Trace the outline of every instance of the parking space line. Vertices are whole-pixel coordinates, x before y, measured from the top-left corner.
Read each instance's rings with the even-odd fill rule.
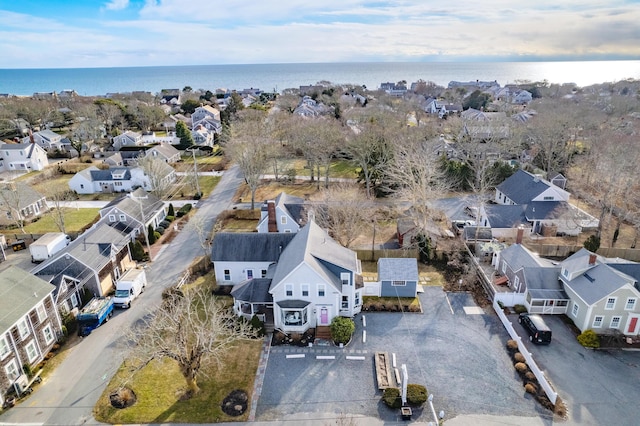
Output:
[[[451,304],[449,299],[448,297],[448,293],[445,293],[445,298],[447,302],[450,309],[452,315],[454,315],[454,311]]]
[[[286,359],[297,358],[305,358],[305,354],[287,354],[286,357]]]

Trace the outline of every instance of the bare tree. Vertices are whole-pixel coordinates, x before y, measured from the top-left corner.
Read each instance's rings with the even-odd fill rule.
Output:
[[[50,208],[50,213],[53,220],[60,232],[66,233],[65,219],[66,213],[68,208],[64,206],[65,202],[75,199],[74,193],[69,189],[58,185],[54,183],[48,183],[45,187],[44,191],[47,195],[47,203]]]
[[[212,232],[211,227],[208,227],[205,217],[200,215],[194,215],[189,217],[189,221],[186,226],[186,230],[195,235],[203,252],[203,256],[209,256],[211,252],[211,248],[210,244],[211,240],[211,234]]]
[[[26,222],[26,218],[22,211],[25,198],[26,198],[21,184],[17,184],[14,182],[10,182],[2,185],[0,189],[0,211],[18,227],[22,233],[26,233],[24,227]]]
[[[222,356],[229,352],[238,341],[253,338],[257,335],[248,322],[239,320],[228,307],[226,307],[211,294],[211,289],[203,285],[193,289],[183,290],[176,289],[165,293],[166,297],[161,306],[142,318],[128,334],[128,341],[133,345],[132,356],[139,370],[155,359],[169,358],[176,361],[187,385],[187,394],[190,398],[199,391],[197,380],[199,376],[204,375],[214,365],[222,366]]]
[[[159,198],[162,198],[166,195],[172,184],[171,180],[167,178],[171,168],[165,161],[159,158],[151,156],[146,156],[142,155],[137,160],[138,164],[143,170],[146,176],[148,177],[151,188],[151,192]]]
[[[268,166],[268,142],[266,142],[268,135],[267,127],[265,121],[265,115],[259,111],[253,110],[248,110],[238,114],[238,120],[234,121],[232,127],[232,137],[226,145],[225,150],[238,165],[244,176],[245,180],[251,192],[251,209],[253,210],[255,206],[255,194],[261,182],[261,178]]]
[[[370,224],[370,220],[375,209],[373,205],[356,185],[339,184],[330,186],[314,197],[317,202],[314,212],[317,224],[328,230],[331,236],[343,246],[348,247],[357,239]]]

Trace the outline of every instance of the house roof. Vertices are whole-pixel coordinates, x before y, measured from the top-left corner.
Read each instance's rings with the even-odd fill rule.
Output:
[[[542,258],[533,253],[521,244],[513,244],[506,249],[500,252],[500,257],[509,264],[512,269],[516,271],[522,268],[534,268],[547,267],[552,265],[550,261]],[[557,273],[556,278],[557,280]]]
[[[6,183],[0,187],[0,206],[4,206],[5,202],[11,204],[6,207],[13,209],[16,207],[16,202],[18,208],[21,209],[33,204],[45,197],[35,190],[29,185],[23,182],[9,182],[11,183]]]
[[[247,280],[234,286],[231,292],[231,294],[235,300],[253,303],[272,303],[273,301],[272,295],[268,292],[271,284],[271,279],[261,278],[254,278],[256,279]]]
[[[561,282],[559,281],[560,269],[559,265],[552,267],[525,267],[523,272],[524,274],[527,290],[533,298],[542,299],[569,299],[568,295],[564,292]]]
[[[15,266],[10,266],[0,272],[0,332],[3,333],[10,328],[21,318],[32,310],[36,304],[40,302],[56,288],[54,286],[39,278]]]
[[[143,188],[138,188],[131,193],[122,196],[108,203],[100,212],[103,217],[110,211],[115,208],[120,210],[136,220],[140,222],[145,223],[152,219],[160,209],[164,209],[164,202],[154,195],[146,192]],[[143,219],[141,221],[141,206],[142,208]]]
[[[280,258],[281,254],[296,235],[292,233],[226,233],[216,233],[212,242],[212,251],[211,258],[212,262],[221,261],[244,262],[276,262]]]
[[[178,150],[173,146],[169,144],[162,143],[160,144],[155,146],[151,148],[147,151],[147,156],[152,151],[156,151],[161,155],[166,158],[169,159],[173,157],[178,154],[179,154],[179,150]]]
[[[465,226],[463,230],[464,239],[467,241],[472,241],[476,240],[481,241],[492,241],[493,237],[491,228],[487,227],[483,227]],[[477,232],[477,237],[475,236]]]
[[[497,186],[497,189],[504,194],[510,199],[517,204],[526,204],[552,186],[552,184],[523,170],[519,169],[511,176]],[[560,191],[563,191],[559,188],[556,188]]]
[[[291,217],[296,223],[300,224],[300,220],[302,219],[302,214],[304,210],[304,199],[299,197],[292,196],[284,192],[282,192],[276,197],[275,202],[276,206],[280,207],[289,213]]]
[[[419,276],[418,273],[417,259],[413,258],[380,258],[378,261],[378,277],[379,281],[391,281],[395,280],[400,281],[418,281]]]
[[[115,167],[103,170],[96,168],[94,170],[90,170],[89,174],[91,178],[91,181],[93,181],[130,180],[131,178],[131,174],[130,169],[122,167]],[[115,178],[119,175],[123,177]]]
[[[294,237],[284,250],[278,262],[271,286],[278,284],[303,262],[312,268],[329,283],[333,284],[337,289],[341,290],[341,280],[327,267],[334,266],[349,271],[360,271],[359,263],[355,252],[338,244],[321,228],[314,221],[309,221]]]
[[[514,228],[523,225],[528,225],[525,215],[526,206],[518,205],[506,205],[490,204],[485,206],[485,212],[491,228]]]
[[[525,214],[526,218],[530,221],[539,220],[563,219],[576,221],[576,228],[581,221],[594,219],[594,217],[565,201],[532,201],[527,204]]]
[[[587,304],[591,305],[611,294],[625,285],[633,283],[633,278],[626,275],[604,264],[597,264],[570,281],[565,281],[565,286],[570,288],[584,300]]]

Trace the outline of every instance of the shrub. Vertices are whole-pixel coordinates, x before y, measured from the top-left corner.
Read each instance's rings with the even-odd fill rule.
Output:
[[[175,212],[174,207],[172,203],[170,203],[168,209],[167,216],[175,217]],[[171,220],[173,220],[172,218]]]
[[[537,392],[537,387],[535,384],[531,383],[527,383],[524,387],[526,392],[530,394],[535,395]]]
[[[388,388],[383,391],[382,401],[389,407],[396,409],[402,407],[401,395],[401,391],[397,388]]]
[[[166,220],[161,221],[159,225],[159,227],[162,227],[166,229],[169,227],[171,222],[165,219]]]
[[[156,239],[155,233],[151,224],[150,225],[149,223],[147,232],[149,243],[150,244],[154,244],[157,238]]]
[[[418,406],[424,404],[427,400],[428,395],[426,387],[422,385],[416,384],[407,384],[407,401],[409,405]]]
[[[528,366],[525,364],[527,363],[519,362],[514,365],[514,366],[516,370],[519,373],[523,374],[528,371]]]
[[[162,235],[162,234],[156,231],[153,234],[154,238],[154,242],[158,240]]]
[[[504,305],[502,301],[498,301],[497,304],[498,302],[498,306],[502,309],[504,309]]]
[[[199,192],[195,194],[193,198],[195,200],[200,200],[202,197],[202,193]]]
[[[176,215],[177,217],[181,217],[187,214],[192,208],[192,204],[188,203],[187,203],[179,209]]]
[[[175,220],[175,216],[173,215],[168,215],[165,217],[165,221],[166,220],[170,222],[173,222]]]
[[[23,367],[23,371],[27,376],[28,378],[32,378],[34,373],[30,365],[28,364],[24,364]]]
[[[523,313],[526,313],[527,311],[526,307],[525,306],[520,304],[517,304],[513,306],[514,310],[517,314]]]
[[[331,322],[330,326],[331,334],[333,341],[337,343],[346,343],[350,340],[351,336],[355,330],[355,324],[352,319],[344,317],[334,317]]]
[[[530,371],[525,374],[525,379],[530,382],[537,382],[537,379],[534,373]]]
[[[166,229],[163,227],[159,226],[160,227],[156,228],[156,231],[154,232],[161,234],[159,235],[163,235],[165,233]]]
[[[590,348],[600,348],[600,340],[598,335],[592,330],[589,328],[576,337],[578,341],[582,346]]]
[[[253,329],[257,331],[258,335],[258,336],[262,337],[266,334],[266,330],[263,322],[255,315],[251,318],[250,324]]]
[[[516,350],[518,349],[518,345],[516,341],[514,340],[508,340],[506,345],[507,347],[507,349]]]
[[[516,352],[513,357],[515,362],[520,362],[524,363],[525,362],[525,358],[523,354],[519,352]]]
[[[137,240],[134,240],[136,241],[129,243],[130,247],[132,259],[136,261],[141,261],[145,260],[146,256],[141,242]]]

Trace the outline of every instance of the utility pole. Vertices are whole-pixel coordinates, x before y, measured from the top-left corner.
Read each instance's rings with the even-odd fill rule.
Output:
[[[140,197],[136,197],[131,194],[131,198],[135,200],[139,204],[141,217],[140,220],[145,238],[149,259],[150,263],[153,261],[151,252],[147,224],[146,226],[144,215],[142,203],[140,200],[147,199],[149,196]]]
[[[201,196],[199,181],[198,174],[197,164],[196,160],[195,149],[192,148],[191,151],[193,156],[194,166],[194,170],[196,186],[197,195]]]

